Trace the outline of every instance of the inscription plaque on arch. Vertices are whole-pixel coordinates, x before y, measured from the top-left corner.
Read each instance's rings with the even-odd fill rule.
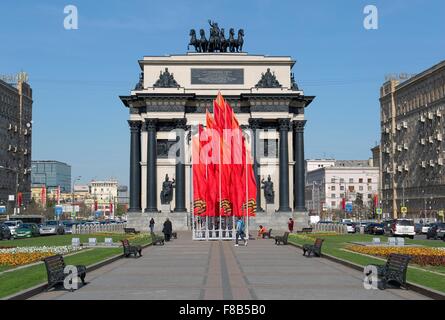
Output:
[[[191,85],[202,84],[220,84],[231,85],[244,84],[244,69],[217,69],[191,68]]]

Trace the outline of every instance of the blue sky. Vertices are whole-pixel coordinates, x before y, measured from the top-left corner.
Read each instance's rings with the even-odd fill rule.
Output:
[[[370,157],[370,149],[379,139],[379,88],[386,74],[403,72],[417,73],[443,60],[445,51],[443,14],[445,10],[445,2],[441,0],[415,0],[367,1],[357,0],[271,1],[224,1],[189,1],[109,0],[105,1],[20,0],[0,2],[0,74],[10,74],[23,70],[28,72],[34,92],[34,104],[33,159],[55,159],[72,164],[73,176],[81,175],[83,181],[115,177],[124,184],[128,183],[129,143],[128,114],[117,96],[128,94],[138,80],[139,68],[136,61],[145,55],[160,55],[186,52],[189,29],[207,27],[207,19],[215,20],[223,27],[244,28],[246,34],[244,50],[252,54],[289,55],[298,61],[294,69],[297,82],[307,95],[317,95],[316,101],[305,111],[308,121],[305,138],[306,158],[334,157],[340,159],[365,159]],[[68,31],[63,28],[64,6],[75,4],[79,11],[79,30]],[[379,30],[365,30],[363,8],[369,4],[376,5],[379,10]]]

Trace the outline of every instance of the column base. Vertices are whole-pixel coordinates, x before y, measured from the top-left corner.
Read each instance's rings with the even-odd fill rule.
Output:
[[[127,213],[138,213],[139,211],[139,214],[142,210],[142,208],[129,208],[127,211]]]
[[[154,229],[156,233],[162,233],[163,225],[167,217],[172,223],[173,231],[187,231],[191,229],[188,225],[188,217],[187,213],[159,213],[155,215],[145,212],[139,212],[128,215],[127,222],[127,227],[134,228],[138,231],[149,232],[149,222],[152,217],[155,221],[155,227]]]
[[[292,217],[294,221],[294,230],[297,231],[301,231],[302,229],[310,226],[310,219],[307,210],[302,210],[304,211],[294,211]]]
[[[292,212],[292,209],[289,207],[283,207],[285,208],[280,208],[275,212],[280,213]]]
[[[144,211],[144,213],[159,213],[159,210],[156,208],[146,208]]]

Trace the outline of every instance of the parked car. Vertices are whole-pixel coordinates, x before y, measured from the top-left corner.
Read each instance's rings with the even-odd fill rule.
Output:
[[[12,235],[10,230],[9,227],[4,224],[0,224],[0,240],[5,240],[3,239],[10,240],[12,237]]]
[[[415,223],[414,228],[415,226],[415,233],[419,235],[419,234],[423,234],[422,233],[423,224],[419,223]]]
[[[356,232],[360,233],[358,232],[360,232],[360,228],[362,227],[366,228],[366,226],[370,223],[368,222],[358,222],[355,224],[355,228]]]
[[[408,237],[412,239],[414,239],[415,233],[414,225],[414,221],[411,219],[393,219],[395,220],[390,220],[385,223],[384,229],[385,233],[391,236],[397,236]]]
[[[437,223],[433,223],[429,229],[426,236],[427,239],[435,239],[433,240],[439,239],[443,239],[445,242],[445,223],[439,222]]]
[[[5,225],[9,228],[10,231],[13,236],[16,234],[16,230],[23,222],[20,220],[14,220],[12,221],[5,221],[4,224]]]
[[[342,224],[346,225],[347,229],[347,232],[350,233],[355,233],[356,231],[355,232],[355,227],[353,223],[344,223]]]
[[[423,225],[422,228],[421,233],[423,234],[427,234],[429,229],[431,225],[430,223]]]
[[[25,223],[23,224],[22,224],[16,229],[16,233],[14,237],[15,238],[29,238],[37,236],[41,235],[40,234],[39,229],[36,223]]]
[[[72,228],[74,224],[75,226],[76,222],[72,221],[62,221],[62,222],[64,229],[64,234],[72,234]]]
[[[382,235],[385,233],[384,228],[384,224],[380,223],[369,223],[365,228],[365,233],[375,235]]]
[[[39,229],[40,235],[61,235],[65,233],[64,226],[60,221],[53,220],[49,220]]]

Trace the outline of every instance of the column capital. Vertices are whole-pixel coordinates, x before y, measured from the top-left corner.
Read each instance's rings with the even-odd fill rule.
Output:
[[[187,130],[187,120],[186,118],[183,118],[179,119],[174,119],[175,125],[176,128],[179,129]]]
[[[304,130],[305,125],[307,121],[308,120],[295,120],[297,121],[293,121],[293,131],[296,132],[303,132]]]
[[[257,118],[249,118],[248,123],[249,121],[249,125],[252,130],[256,130],[260,128],[260,123],[261,119]]]
[[[279,131],[289,131],[290,129],[290,119],[286,118],[280,118],[282,119],[278,119],[278,125]]]
[[[145,130],[149,131],[150,130],[156,130],[157,127],[158,119],[152,118],[148,118],[150,119],[145,119]]]
[[[137,120],[128,120],[128,123],[131,131],[140,131],[140,130],[142,126],[142,122]]]

